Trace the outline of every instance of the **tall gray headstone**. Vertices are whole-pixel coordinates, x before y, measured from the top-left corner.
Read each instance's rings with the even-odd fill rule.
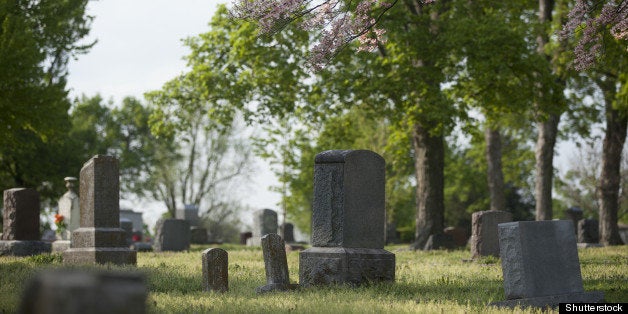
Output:
[[[285,247],[285,243],[281,236],[271,233],[262,237],[262,245],[266,277],[266,285],[256,288],[256,293],[262,293],[274,291],[284,291],[297,289],[298,285],[290,283]]]
[[[225,250],[218,248],[210,248],[202,252],[202,262],[203,290],[206,291],[226,292],[229,290],[228,285],[228,254]]]
[[[264,209],[253,212],[253,226],[252,237],[247,240],[247,245],[252,246],[257,246],[261,245],[261,239],[264,235],[272,233],[276,234],[278,229],[278,225],[277,212],[273,210],[269,209]]]
[[[356,285],[366,282],[395,281],[395,255],[383,249],[385,240],[385,206],[384,202],[385,192],[385,163],[383,158],[374,152],[365,150],[334,150],[320,153],[315,158],[311,248],[300,252],[300,284],[305,286],[312,285],[325,285],[337,283]]]
[[[493,210],[487,211],[480,211],[472,214],[471,254],[473,259],[484,256],[492,256],[499,257],[500,252],[498,232],[498,224],[512,221],[512,214],[509,212]]]
[[[124,230],[120,229],[119,210],[119,168],[117,159],[111,156],[97,155],[84,164],[80,172],[80,227],[72,233],[71,248],[63,252],[63,259],[65,264],[83,264],[94,263],[103,264],[107,263],[120,264],[136,264],[136,251],[128,249]]]
[[[494,305],[513,307],[513,306],[556,307],[560,303],[601,302],[604,294],[600,292],[584,292],[573,225],[572,221],[562,220],[555,221],[522,221],[499,224],[500,251],[506,301],[497,303]]]
[[[40,241],[40,223],[39,219],[40,213],[40,206],[39,195],[36,190],[28,188],[14,188],[3,191],[3,203],[4,207],[3,218],[3,231],[0,243],[0,255],[28,256],[48,252],[52,249],[50,243]]]
[[[199,225],[199,207],[195,205],[190,204],[186,204],[183,209],[177,209],[175,212],[175,218],[177,219],[186,220],[191,225],[189,226],[195,227]]]
[[[63,216],[65,221],[67,230],[71,233],[72,232],[80,227],[80,203],[78,194],[76,192],[76,184],[77,178],[73,177],[64,177],[65,185],[68,190],[58,201],[59,214]]]
[[[23,293],[20,306],[19,313],[58,313],[71,314],[94,313],[145,313],[147,292],[143,276],[136,273],[102,272],[90,272],[79,270],[56,270],[39,273],[29,283]]]
[[[180,219],[160,219],[156,225],[156,231],[154,244],[153,248],[155,252],[170,251],[184,251],[189,250],[190,244],[190,226],[188,221]]]

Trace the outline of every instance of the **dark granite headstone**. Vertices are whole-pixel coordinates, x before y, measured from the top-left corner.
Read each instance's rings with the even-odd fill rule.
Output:
[[[311,248],[300,252],[299,270],[300,284],[305,286],[343,283],[358,285],[368,282],[395,281],[395,255],[383,249],[384,245],[385,209],[384,199],[385,183],[385,163],[382,157],[372,151],[362,150],[339,150],[320,153],[315,158]]]
[[[179,219],[160,219],[157,223],[157,227],[154,244],[153,248],[155,252],[170,251],[182,251],[189,250],[190,244],[190,226],[188,221]]]
[[[257,211],[253,213],[253,226],[252,237],[247,240],[247,245],[252,246],[257,246],[261,245],[261,237],[267,234],[274,233],[276,234],[278,231],[278,225],[277,212],[273,210],[269,209],[263,209]]]
[[[455,248],[455,243],[451,234],[434,234],[430,235],[425,245],[424,250],[432,250],[443,249],[450,250]]]
[[[32,189],[22,188],[15,188],[4,191],[3,233],[0,242],[0,255],[25,256],[51,252],[51,243],[40,240],[40,233],[39,229],[40,225],[39,218],[40,213],[38,192]]]
[[[279,235],[271,233],[262,237],[262,245],[267,285],[256,288],[256,293],[262,293],[274,291],[284,291],[297,289],[298,285],[290,283],[284,240]]]
[[[291,223],[285,223],[280,227],[282,235],[283,238],[286,243],[290,243],[295,242],[294,233],[294,225]]]
[[[245,245],[247,244],[247,240],[251,238],[252,236],[252,232],[244,232],[240,233],[240,243],[241,245]]]
[[[97,155],[84,164],[80,172],[80,227],[72,233],[71,248],[63,252],[63,260],[65,264],[85,264],[93,263],[104,264],[108,263],[119,264],[136,264],[136,251],[129,249],[125,236],[126,232],[120,228],[119,203],[119,168],[117,159],[111,156]]]
[[[225,292],[229,290],[228,285],[228,255],[225,250],[218,248],[210,248],[202,252],[202,265],[203,287],[203,291],[208,291]]]
[[[583,288],[578,255],[572,221],[564,220],[554,221],[523,221],[499,224],[500,252],[504,283],[504,290],[507,301],[495,303],[494,305],[510,307],[517,306],[524,306],[557,307],[561,303],[602,302],[603,298],[603,292],[585,292]]]
[[[467,245],[469,237],[468,230],[467,228],[459,227],[448,227],[444,229],[443,233],[452,237],[452,239],[456,247],[463,247]]]
[[[131,246],[133,243],[133,222],[127,219],[122,218],[124,219],[120,219],[120,228],[124,230],[125,232],[125,240],[127,244],[127,246]]]
[[[577,233],[578,237],[578,243],[599,243],[599,222],[594,219],[582,219],[577,223],[578,231]]]
[[[67,314],[98,313],[146,313],[146,305],[147,291],[142,274],[132,273],[102,272],[89,272],[78,270],[57,270],[39,273],[32,279],[23,293],[18,313],[62,313]]]
[[[199,227],[191,227],[190,230],[190,242],[193,244],[207,244],[208,242],[208,238],[207,229]]]
[[[473,259],[483,256],[492,256],[499,257],[500,252],[498,232],[498,224],[512,221],[512,213],[503,211],[490,210],[488,211],[480,211],[472,214],[471,254]]]

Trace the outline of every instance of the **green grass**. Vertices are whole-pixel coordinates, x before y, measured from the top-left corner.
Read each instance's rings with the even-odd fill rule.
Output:
[[[341,286],[302,289],[297,291],[256,295],[254,289],[266,283],[261,249],[235,245],[220,246],[229,253],[229,292],[222,294],[204,292],[201,288],[201,251],[207,247],[193,246],[189,253],[138,253],[138,267],[105,265],[79,267],[87,269],[111,269],[121,271],[139,271],[145,274],[148,290],[147,307],[150,312],[167,313],[204,313],[208,312],[285,313],[289,312],[344,313],[506,313],[514,311],[487,307],[487,303],[504,299],[500,261],[494,258],[487,258],[473,262],[464,261],[470,257],[469,251],[407,251],[403,246],[386,247],[396,254],[396,282],[392,284],[377,284],[356,288]],[[585,291],[600,290],[605,292],[607,302],[628,302],[628,246],[581,249],[579,254]],[[0,312],[14,313],[18,306],[21,292],[25,284],[35,273],[43,268],[64,268],[60,255],[41,255],[27,258],[0,257]],[[298,281],[298,252],[291,252],[287,254],[292,282]],[[539,311],[517,309],[513,312],[534,313]]]

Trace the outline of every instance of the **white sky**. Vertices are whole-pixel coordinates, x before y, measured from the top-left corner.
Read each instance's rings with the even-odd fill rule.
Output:
[[[208,24],[218,4],[227,3],[227,0],[183,0],[179,1],[165,0],[103,0],[88,2],[88,14],[94,17],[88,43],[97,38],[98,42],[89,52],[69,64],[68,87],[72,98],[85,94],[90,97],[98,93],[105,99],[113,98],[115,104],[119,104],[124,97],[132,95],[142,100],[144,92],[160,89],[163,84],[186,70],[185,61],[181,59],[190,52],[182,43],[182,39],[209,31]],[[277,205],[281,197],[276,193],[267,191],[270,185],[276,185],[277,181],[266,163],[259,160],[256,173],[252,174],[251,192],[243,193],[242,200],[254,210],[265,208],[278,210]],[[120,206],[142,212],[145,222],[152,226],[166,209],[161,203],[149,203],[136,200],[123,200]],[[245,223],[251,223],[250,215],[244,215],[243,219]]]

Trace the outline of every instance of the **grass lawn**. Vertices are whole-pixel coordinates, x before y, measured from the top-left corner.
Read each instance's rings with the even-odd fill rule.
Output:
[[[235,245],[218,246],[229,252],[229,292],[222,294],[203,292],[201,288],[201,251],[210,246],[193,245],[189,253],[138,253],[137,267],[104,265],[87,267],[91,269],[111,269],[121,271],[138,271],[145,274],[148,290],[147,307],[149,312],[168,313],[204,313],[208,312],[269,313],[291,312],[340,313],[504,313],[513,311],[487,307],[488,302],[504,300],[501,266],[498,259],[488,258],[473,262],[464,262],[470,255],[469,250],[424,252],[405,250],[405,246],[393,246],[385,248],[396,254],[396,282],[392,284],[377,284],[366,287],[352,288],[341,286],[303,289],[296,291],[255,295],[255,288],[265,284],[264,266],[261,249]],[[600,290],[605,292],[606,302],[628,302],[628,246],[579,249],[579,254],[585,291]],[[0,257],[0,313],[12,313],[17,310],[22,290],[28,279],[41,269],[63,267],[60,255],[42,255],[28,258]],[[291,252],[287,254],[291,281],[298,282],[298,252]],[[529,313],[536,311],[524,310]]]

